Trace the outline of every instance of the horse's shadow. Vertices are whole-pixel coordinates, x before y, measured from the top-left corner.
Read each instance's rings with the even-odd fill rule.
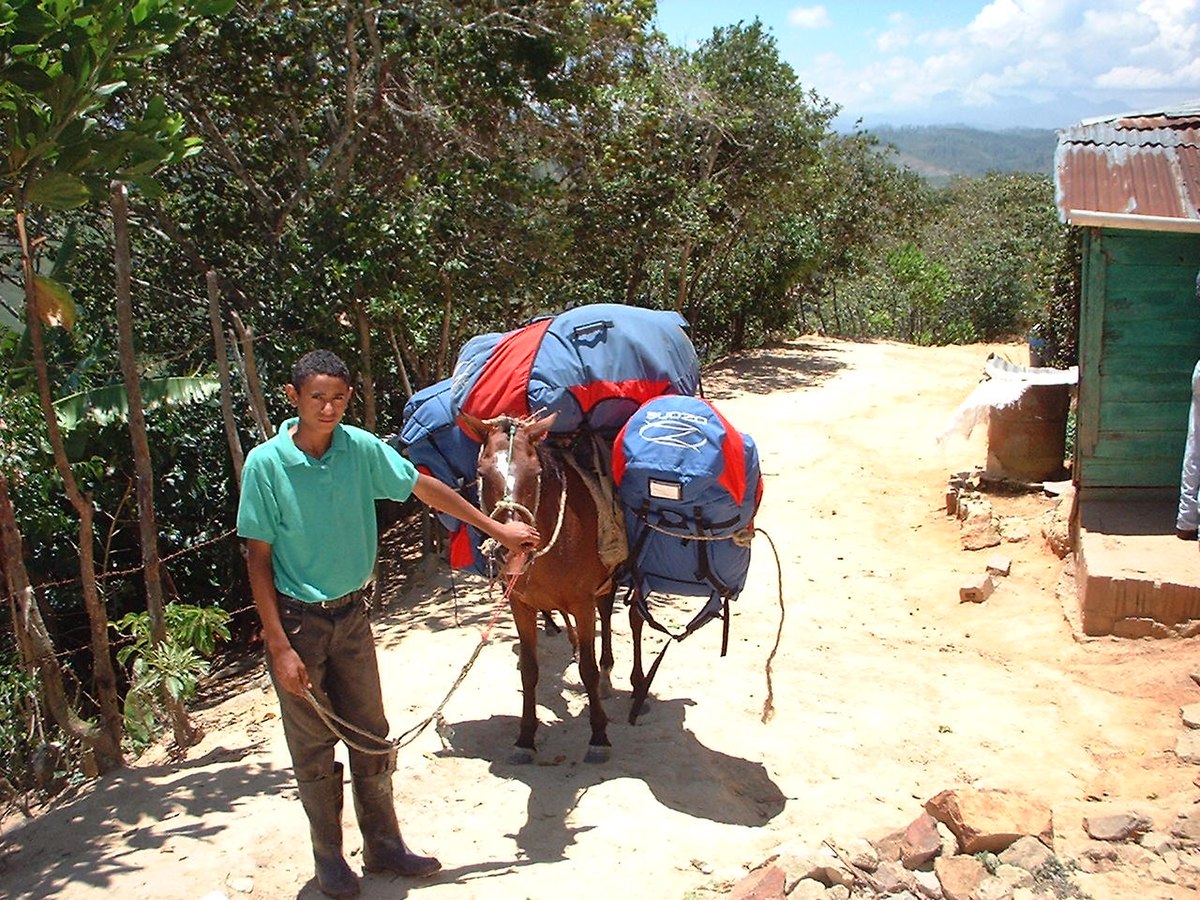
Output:
[[[489,760],[491,772],[500,777],[525,783],[529,789],[526,820],[513,836],[526,860],[537,863],[562,859],[577,835],[592,826],[571,827],[567,821],[586,791],[597,785],[623,778],[640,779],[662,805],[685,814],[717,822],[745,826],[763,826],[783,810],[786,799],[761,763],[733,756],[703,745],[684,724],[686,708],[696,703],[688,698],[658,699],[652,694],[635,727],[625,723],[630,703],[630,692],[618,689],[605,703],[613,746],[610,761],[600,764],[583,763],[589,732],[586,714],[569,711],[566,695],[582,687],[561,676],[571,657],[565,641],[550,639],[539,643],[542,676],[539,704],[553,713],[553,720],[542,714],[536,763],[520,765],[508,760],[519,725],[518,715],[498,715],[485,719],[449,722],[442,739],[447,746],[439,755]]]

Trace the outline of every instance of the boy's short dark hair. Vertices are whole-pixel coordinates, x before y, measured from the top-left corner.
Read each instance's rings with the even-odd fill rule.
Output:
[[[307,380],[317,375],[324,375],[339,378],[349,385],[351,381],[350,371],[346,364],[335,354],[327,350],[315,350],[307,353],[294,363],[292,370],[291,383],[297,389],[302,387]]]

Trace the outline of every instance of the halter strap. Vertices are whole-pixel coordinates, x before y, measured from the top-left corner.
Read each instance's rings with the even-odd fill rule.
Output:
[[[508,439],[507,462],[503,473],[505,486],[504,494],[489,513],[489,518],[498,519],[499,515],[507,511],[520,515],[531,525],[535,526],[540,503],[542,490],[541,463],[539,458],[539,469],[533,511],[513,498],[515,487],[515,479],[512,472],[512,450],[518,430],[522,425],[530,423],[531,419],[519,420],[507,417],[485,423],[498,425],[502,422],[507,423]],[[544,547],[530,554],[530,563],[549,552],[555,545],[559,537],[565,517],[567,493],[565,476],[560,478],[560,494],[556,525],[550,539]],[[482,501],[483,494],[482,475],[478,479],[478,495]]]

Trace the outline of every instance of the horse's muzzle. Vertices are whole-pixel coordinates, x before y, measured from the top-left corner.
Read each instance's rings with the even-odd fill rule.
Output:
[[[501,575],[507,578],[512,579],[520,576],[525,572],[531,559],[531,555],[529,551],[522,551],[518,552],[511,552],[507,554],[501,571]]]

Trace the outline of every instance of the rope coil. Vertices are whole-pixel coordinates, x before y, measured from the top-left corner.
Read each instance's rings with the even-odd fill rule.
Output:
[[[661,534],[687,541],[718,542],[728,540],[740,547],[747,548],[751,546],[752,539],[755,535],[755,528],[751,525],[727,535],[709,535],[690,533],[682,533],[673,531],[654,524],[647,519],[642,518],[642,522],[650,529]]]

